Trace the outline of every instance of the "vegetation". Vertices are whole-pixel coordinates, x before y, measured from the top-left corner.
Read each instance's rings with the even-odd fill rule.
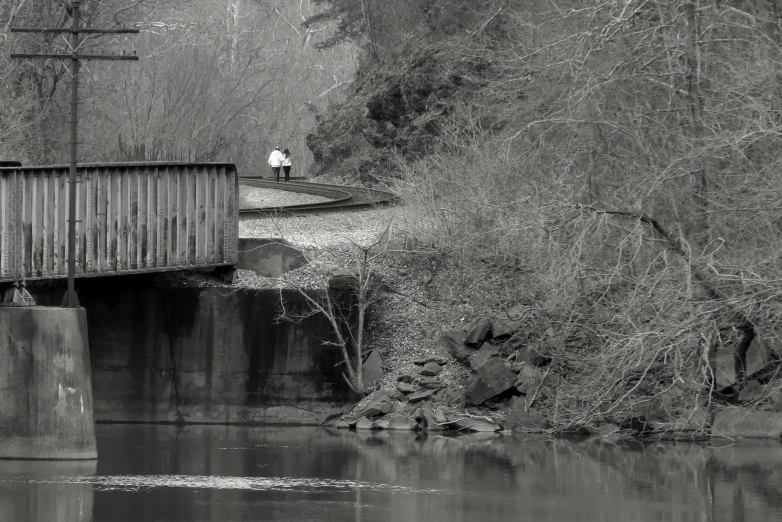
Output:
[[[653,396],[675,418],[716,399],[734,401],[744,384],[741,378],[725,390],[715,387],[716,360],[724,350],[741,372],[752,340],[772,359],[779,357],[782,232],[779,63],[782,56],[781,6],[775,0],[624,0],[620,2],[588,2],[567,0],[459,2],[396,1],[441,15],[433,25],[431,16],[395,35],[398,43],[359,70],[356,95],[323,119],[310,142],[323,173],[352,170],[367,182],[380,181],[394,164],[393,182],[418,214],[408,225],[415,238],[457,261],[476,307],[497,311],[527,304],[528,340],[541,343],[560,362],[560,380],[537,405],[562,423],[591,422],[620,415]],[[489,265],[503,280],[496,285],[467,277],[476,265]],[[770,384],[753,403],[763,406],[777,389],[773,368],[754,376]]]
[[[254,172],[277,142],[303,153],[305,137],[313,156],[312,174],[352,176],[366,183],[391,183],[407,201],[413,217],[405,226],[415,241],[442,254],[476,310],[515,314],[527,326],[525,342],[540,344],[558,363],[556,384],[537,397],[536,406],[562,424],[599,421],[619,415],[654,397],[674,418],[715,401],[735,401],[749,376],[766,385],[753,402],[763,408],[778,390],[775,363],[753,376],[746,374],[748,349],[754,342],[773,363],[782,349],[782,169],[782,4],[777,0],[304,0],[297,2],[246,0],[181,2],[177,0],[88,0],[85,9],[90,25],[136,25],[144,31],[138,39],[91,39],[84,44],[108,52],[134,45],[142,59],[135,65],[90,65],[84,77],[83,160],[168,159],[237,161],[244,172]],[[62,163],[66,149],[65,68],[57,62],[7,62],[10,49],[50,50],[65,45],[56,36],[9,37],[8,25],[64,25],[67,21],[64,0],[0,0],[0,72],[0,156],[30,163]],[[736,360],[737,381],[717,388],[718,358]],[[472,277],[490,270],[493,280]]]
[[[110,36],[89,38],[82,44],[86,51],[101,53],[138,52],[139,62],[85,62],[80,80],[80,121],[81,161],[155,160],[226,161],[236,162],[243,175],[265,172],[267,155],[277,144],[294,150],[297,170],[305,171],[312,159],[305,145],[306,134],[315,121],[314,110],[342,97],[342,86],[350,81],[354,73],[355,46],[339,45],[320,52],[313,45],[329,37],[329,27],[310,32],[301,27],[301,20],[316,11],[311,0],[297,2],[248,0],[146,0],[83,0],[83,25],[94,27],[126,26],[141,29],[141,35],[128,37]],[[10,33],[10,26],[62,27],[70,25],[69,0],[0,0],[0,158],[20,160],[27,164],[62,164],[68,160],[68,65],[56,60],[10,61],[10,52],[42,52],[67,49],[64,39],[56,35]]]

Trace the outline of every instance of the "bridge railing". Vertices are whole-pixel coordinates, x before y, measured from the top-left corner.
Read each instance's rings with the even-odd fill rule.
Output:
[[[76,277],[117,275],[125,273],[162,271],[236,264],[238,257],[238,177],[235,165],[220,163],[120,163],[79,165],[76,204]],[[0,281],[62,278],[67,276],[68,212],[67,196],[69,186],[67,166],[25,167],[0,167]]]

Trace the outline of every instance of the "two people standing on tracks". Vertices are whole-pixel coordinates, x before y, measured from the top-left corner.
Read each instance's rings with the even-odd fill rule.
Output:
[[[275,149],[271,154],[268,160],[268,163],[272,170],[273,178],[274,176],[276,182],[279,182],[281,168],[284,170],[285,182],[289,182],[291,166],[291,158],[289,149],[286,148],[283,152],[280,152],[280,147],[275,147]]]

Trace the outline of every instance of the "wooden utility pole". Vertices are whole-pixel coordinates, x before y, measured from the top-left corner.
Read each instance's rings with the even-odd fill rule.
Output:
[[[80,48],[82,41],[79,34],[139,33],[138,29],[118,28],[81,28],[81,0],[71,0],[71,14],[72,22],[70,28],[54,28],[12,27],[10,32],[27,33],[69,33],[69,52],[63,54],[53,53],[49,54],[43,53],[12,53],[10,58],[23,59],[30,59],[37,58],[70,60],[71,66],[70,140],[70,162],[68,203],[69,207],[68,230],[68,288],[62,304],[63,307],[78,307],[79,303],[75,288],[75,234],[76,212],[77,140],[78,132],[78,78],[81,60],[138,60],[137,55],[110,55],[98,54],[94,55],[81,53]]]

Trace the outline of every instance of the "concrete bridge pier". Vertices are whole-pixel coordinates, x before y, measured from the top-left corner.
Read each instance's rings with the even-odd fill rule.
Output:
[[[96,459],[97,455],[93,417],[93,401],[86,312],[84,308],[70,308],[28,306],[0,307],[0,459]]]

